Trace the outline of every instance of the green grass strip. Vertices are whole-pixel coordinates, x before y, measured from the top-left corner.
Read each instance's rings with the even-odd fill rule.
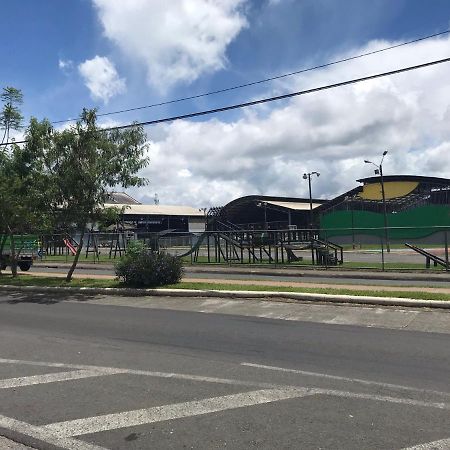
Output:
[[[376,290],[356,290],[340,288],[316,288],[296,287],[236,284],[228,283],[221,284],[202,282],[182,282],[175,285],[168,285],[164,288],[181,289],[215,290],[248,291],[293,292],[300,293],[307,293],[364,296],[385,297],[411,298],[425,300],[441,300],[450,301],[450,294],[432,292],[414,291],[384,291],[382,286]],[[107,287],[122,288],[126,287],[117,280],[93,279],[73,279],[71,283],[66,283],[63,278],[49,277],[35,277],[28,275],[21,275],[17,278],[13,278],[9,275],[0,275],[0,285],[19,286],[69,287],[87,287],[100,288]]]

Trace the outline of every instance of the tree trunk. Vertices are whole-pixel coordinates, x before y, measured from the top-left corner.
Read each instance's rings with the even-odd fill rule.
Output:
[[[73,262],[66,277],[66,282],[70,282],[72,279],[73,274],[77,265],[83,246],[83,240],[84,238],[86,225],[84,225],[81,231],[80,240]]]
[[[2,271],[2,267],[3,253],[4,247],[7,239],[7,235],[5,233],[4,235],[0,235],[0,275]]]
[[[15,248],[15,242],[13,233],[10,228],[9,230],[10,244],[10,262],[11,270],[13,278],[17,277],[17,258]]]

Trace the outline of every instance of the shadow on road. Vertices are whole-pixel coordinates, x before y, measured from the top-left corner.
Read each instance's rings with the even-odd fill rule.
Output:
[[[64,301],[71,301],[86,302],[96,297],[96,294],[82,293],[57,292],[47,293],[27,292],[9,292],[4,294],[7,299],[0,300],[0,303],[16,304],[23,303],[30,303],[50,305],[57,304]]]

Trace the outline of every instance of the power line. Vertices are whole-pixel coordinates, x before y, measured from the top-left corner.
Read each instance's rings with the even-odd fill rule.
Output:
[[[175,116],[159,119],[118,126],[102,129],[104,131],[109,131],[130,128],[136,126],[143,126],[169,122],[181,119],[191,118],[206,115],[247,107],[270,102],[307,94],[353,84],[374,79],[401,73],[427,67],[443,63],[450,61],[450,57],[443,59],[429,62],[417,65],[380,73],[359,78],[336,83],[305,90],[257,100],[238,104],[230,105],[224,107]]]
[[[315,66],[276,76],[217,90],[180,98],[152,104],[109,112],[97,114],[98,117],[114,115],[129,112],[177,103],[200,98],[256,85],[288,77],[331,66],[383,52],[429,39],[446,34],[450,33],[450,29],[398,44],[346,58]],[[77,119],[66,119],[50,122],[54,124],[69,122],[76,120]]]
[[[450,61],[450,57],[446,58],[390,71],[380,73],[327,85],[277,96],[270,97],[256,100],[222,107],[213,109],[194,112],[186,114],[148,121],[138,122],[107,128],[103,128],[98,131],[111,131],[132,128],[138,126],[145,126],[175,121],[175,120],[191,118],[232,110],[280,100],[308,94],[354,84],[388,76],[415,70],[423,68],[448,62]],[[14,142],[18,144],[26,143],[26,140]],[[13,142],[9,142],[0,145],[1,146],[12,144]]]

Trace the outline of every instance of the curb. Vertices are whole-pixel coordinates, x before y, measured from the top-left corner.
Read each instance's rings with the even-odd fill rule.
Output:
[[[282,299],[294,301],[322,302],[331,303],[388,306],[419,307],[450,309],[450,301],[432,300],[424,300],[409,298],[361,296],[326,294],[262,291],[195,290],[177,289],[152,289],[118,288],[64,287],[24,286],[6,286],[0,286],[0,291],[18,291],[42,293],[69,293],[89,295],[140,296],[196,297],[217,298],[247,299],[260,299],[264,300],[271,299]]]

